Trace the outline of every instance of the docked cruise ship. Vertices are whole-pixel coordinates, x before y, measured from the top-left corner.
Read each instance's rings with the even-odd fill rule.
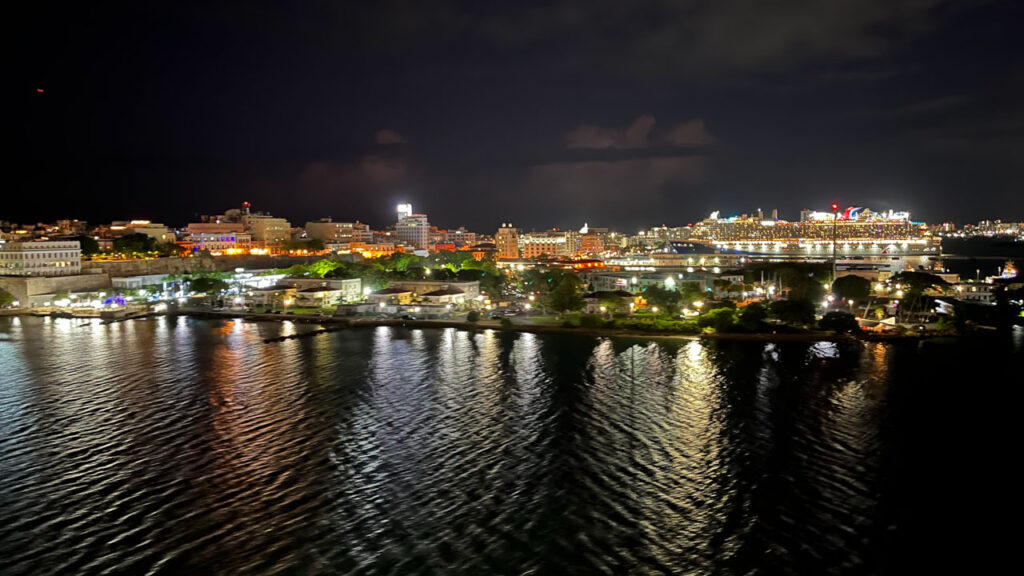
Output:
[[[769,255],[774,254],[831,256],[834,238],[838,256],[860,256],[940,254],[940,238],[936,235],[932,235],[925,224],[911,221],[909,212],[876,212],[860,207],[850,207],[842,211],[831,212],[803,211],[799,222],[763,218],[762,214],[725,217],[716,212],[694,226],[690,238],[691,242],[711,247],[720,252],[728,252]]]

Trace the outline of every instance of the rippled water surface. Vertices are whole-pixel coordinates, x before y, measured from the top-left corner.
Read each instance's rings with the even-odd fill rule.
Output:
[[[68,320],[0,318],[0,570],[2,574],[196,573],[205,574],[332,573],[885,573],[900,537],[904,513],[900,502],[906,389],[915,385],[910,373],[946,353],[942,343],[872,344],[650,341],[396,328],[352,330],[264,345],[264,338],[312,329],[293,325],[163,318],[106,325]]]

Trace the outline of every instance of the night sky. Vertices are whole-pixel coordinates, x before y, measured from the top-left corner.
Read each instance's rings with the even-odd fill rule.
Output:
[[[1024,2],[944,2],[932,0],[858,0],[747,2],[733,0],[505,2],[501,9],[480,1],[248,2],[184,3],[30,2],[32,14],[10,16],[4,39],[4,138],[8,140],[0,220],[31,221],[76,217],[95,223],[145,217],[173,226],[250,201],[256,207],[297,223],[326,216],[383,226],[394,221],[394,203],[407,200],[439,226],[492,231],[504,220],[525,228],[608,226],[628,231],[640,226],[690,224],[718,208],[726,214],[779,207],[782,218],[797,219],[800,208],[839,204],[910,210],[915,220],[968,222],[984,218],[1024,219]]]

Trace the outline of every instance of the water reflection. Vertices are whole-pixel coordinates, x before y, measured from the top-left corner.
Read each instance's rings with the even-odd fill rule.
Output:
[[[1,320],[0,459],[0,573],[118,572],[186,572],[539,573],[640,572],[745,574],[768,568],[773,572],[844,573],[880,571],[896,517],[891,485],[900,445],[891,438],[900,405],[891,401],[896,375],[931,349],[873,343],[669,342],[392,327],[352,330],[268,344],[263,339],[311,328],[285,323],[218,322],[169,317],[146,322],[76,327],[69,321],[27,318]]]

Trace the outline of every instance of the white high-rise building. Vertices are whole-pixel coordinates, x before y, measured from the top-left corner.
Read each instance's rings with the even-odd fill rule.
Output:
[[[430,238],[430,225],[426,214],[413,214],[411,204],[398,204],[398,221],[395,227],[395,235],[399,240],[420,250],[424,250],[428,249]]]

